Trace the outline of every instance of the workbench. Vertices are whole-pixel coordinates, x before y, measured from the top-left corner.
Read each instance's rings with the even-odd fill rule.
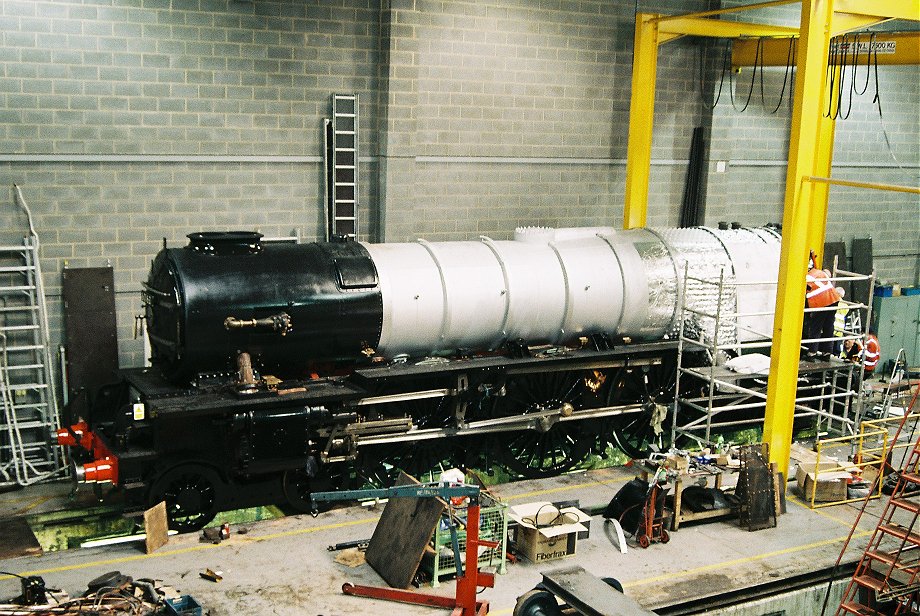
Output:
[[[669,476],[668,478],[674,489],[671,530],[677,531],[681,523],[728,516],[737,515],[738,511],[730,507],[698,512],[683,512],[682,493],[685,485],[696,485],[701,478],[706,478],[708,487],[709,477],[713,478],[713,487],[721,489],[724,473],[735,474],[739,469],[732,467],[719,467],[711,466],[712,470],[698,469],[690,471],[679,472],[674,476]],[[639,467],[643,481],[648,481],[650,475],[654,474],[656,469],[644,464]]]

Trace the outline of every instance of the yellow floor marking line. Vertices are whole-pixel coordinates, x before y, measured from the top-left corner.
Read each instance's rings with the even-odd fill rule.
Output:
[[[43,569],[22,572],[18,575],[26,576],[37,575],[83,569],[99,566],[129,562],[177,555],[216,548],[221,546],[232,547],[230,543],[224,544],[202,544],[173,550],[156,552],[152,554],[139,554],[109,559],[93,561]],[[257,542],[281,537],[318,532],[351,526],[366,524],[377,521],[378,517],[318,526],[274,533],[258,537],[245,537],[244,542]],[[0,575],[0,581],[12,578],[14,576]]]
[[[54,498],[54,496],[50,495],[49,496],[41,497],[37,499],[33,502],[22,508],[16,511],[17,515],[25,513],[45,503]]]
[[[607,480],[594,480],[589,482],[540,490],[536,490],[508,496],[501,496],[501,500],[508,501],[548,494],[561,492],[590,487],[600,484],[604,485],[620,483],[626,483],[627,479],[618,478]]]
[[[844,541],[847,537],[839,537],[832,539],[824,540],[811,543],[782,549],[766,553],[741,558],[729,561],[722,561],[678,572],[673,572],[648,578],[623,583],[624,589],[668,580],[672,580],[676,577],[682,577],[716,569],[754,562],[772,557],[810,550],[830,545]],[[862,538],[870,535],[872,531],[863,531],[853,535],[853,538]]]
[[[833,539],[825,540],[803,545],[786,548],[763,554],[710,564],[678,572],[673,572],[633,581],[623,583],[624,588],[628,588],[665,581],[670,581],[677,577],[685,577],[710,570],[722,568],[760,560],[771,557],[810,550],[844,541],[847,537],[839,537]],[[499,616],[512,613],[515,608],[507,608],[498,610],[490,610],[490,616]],[[853,535],[855,539],[869,536],[872,531],[864,531]]]
[[[317,527],[278,532],[256,537],[245,536],[243,541],[250,542],[256,542],[283,537],[298,535],[352,526],[374,523],[379,520],[379,516],[361,519],[325,525]]]
[[[13,504],[33,501],[36,497],[32,495],[16,498],[12,498],[8,499],[0,498],[0,504]],[[55,496],[50,496],[47,498],[52,498]]]
[[[806,501],[800,499],[799,497],[788,494],[786,500],[826,518],[834,521],[848,528],[852,528],[854,520],[848,521],[828,513],[824,508],[818,508],[812,509]]]

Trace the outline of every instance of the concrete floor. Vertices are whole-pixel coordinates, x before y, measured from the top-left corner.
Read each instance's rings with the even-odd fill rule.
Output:
[[[0,560],[0,570],[44,577],[49,586],[65,588],[74,595],[84,591],[87,580],[116,569],[130,576],[160,579],[195,597],[212,616],[261,614],[302,615],[440,614],[446,610],[393,604],[341,595],[342,583],[385,585],[368,565],[351,568],[334,562],[335,553],[326,550],[329,544],[370,537],[380,512],[357,506],[336,509],[314,518],[308,515],[252,523],[247,534],[234,533],[229,540],[217,545],[199,543],[197,534],[177,536],[153,555],[145,555],[135,543]],[[517,598],[541,580],[540,572],[566,564],[577,564],[599,576],[613,576],[624,582],[625,592],[650,610],[818,569],[833,564],[855,518],[860,503],[808,510],[791,484],[787,493],[788,513],[780,517],[778,527],[751,533],[738,527],[737,519],[681,526],[668,544],[654,544],[646,550],[631,547],[626,555],[619,553],[601,516],[593,517],[590,538],[579,542],[575,557],[539,566],[525,562],[509,565],[507,574],[496,577],[496,588],[484,590],[480,596],[490,601],[493,615],[511,615]],[[627,467],[585,472],[543,480],[525,481],[498,486],[492,490],[511,505],[538,500],[579,500],[584,508],[606,504],[632,473]],[[40,511],[48,499],[39,489],[0,494],[0,513]],[[882,505],[877,499],[870,507],[851,546],[852,559],[861,552]],[[0,598],[18,594],[18,581],[0,574]],[[224,580],[216,584],[200,578],[198,573],[206,568],[223,571]],[[455,584],[449,580],[436,589],[422,590],[452,596]]]

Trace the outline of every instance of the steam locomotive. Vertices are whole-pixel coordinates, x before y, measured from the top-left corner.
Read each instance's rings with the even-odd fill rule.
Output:
[[[143,292],[152,367],[123,370],[120,381],[101,390],[85,420],[58,430],[58,443],[73,448],[74,476],[82,482],[109,482],[122,488],[131,501],[144,506],[165,500],[172,528],[197,530],[223,509],[283,500],[299,510],[308,508],[310,491],[333,489],[367,481],[385,482],[397,468],[418,475],[442,463],[475,467],[499,462],[524,477],[538,477],[563,472],[612,444],[638,457],[659,428],[662,412],[674,397],[676,334],[681,326],[724,341],[743,339],[772,329],[768,315],[716,326],[692,315],[709,310],[757,314],[772,310],[775,290],[734,294],[732,282],[776,279],[780,239],[774,229],[737,227],[651,230],[521,228],[513,240],[369,244],[348,240],[299,244],[268,242],[251,232],[198,232],[181,248],[164,248],[155,258]]]

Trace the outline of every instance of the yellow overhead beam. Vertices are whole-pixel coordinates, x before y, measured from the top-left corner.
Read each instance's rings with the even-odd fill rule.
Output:
[[[651,159],[658,46],[658,24],[656,14],[638,13],[636,17],[627,156],[624,219],[623,224],[626,229],[646,226]]]
[[[667,21],[658,21],[658,27],[663,37],[667,36],[671,37],[686,35],[720,38],[759,37],[785,37],[798,35],[799,28],[793,27],[754,23],[748,23],[696,17],[676,17]]]
[[[835,13],[832,24],[832,36],[836,36],[847,33],[868,28],[875,25],[886,22],[892,19],[846,13]]]
[[[883,18],[900,19],[915,21],[920,20],[920,8],[915,0],[836,0],[834,6],[834,12]]]
[[[769,444],[771,460],[784,472],[788,469],[793,423],[803,318],[803,308],[810,233],[813,183],[803,181],[818,164],[817,148],[827,144],[821,140],[819,126],[825,99],[825,79],[830,39],[830,25],[833,12],[833,0],[802,0],[801,32],[799,44],[787,172],[776,306],[764,426],[764,441]]]
[[[673,16],[660,16],[659,21],[664,21],[689,17],[706,17],[747,11],[764,8],[768,8],[801,2],[799,0],[773,0],[769,1],[742,6],[723,8],[707,11],[691,13]]]
[[[870,58],[873,64],[877,55],[878,65],[920,65],[920,32],[902,32],[900,33],[878,33],[875,37],[875,45],[878,52]],[[764,39],[760,41],[762,62],[763,66],[785,66],[788,58],[789,37],[780,39]],[[733,41],[732,50],[732,63],[734,67],[753,66],[757,53],[758,39]],[[871,36],[867,33],[859,33],[859,51],[857,59],[862,70],[867,62],[867,55]],[[852,62],[850,55],[853,51],[848,51],[848,63]]]

